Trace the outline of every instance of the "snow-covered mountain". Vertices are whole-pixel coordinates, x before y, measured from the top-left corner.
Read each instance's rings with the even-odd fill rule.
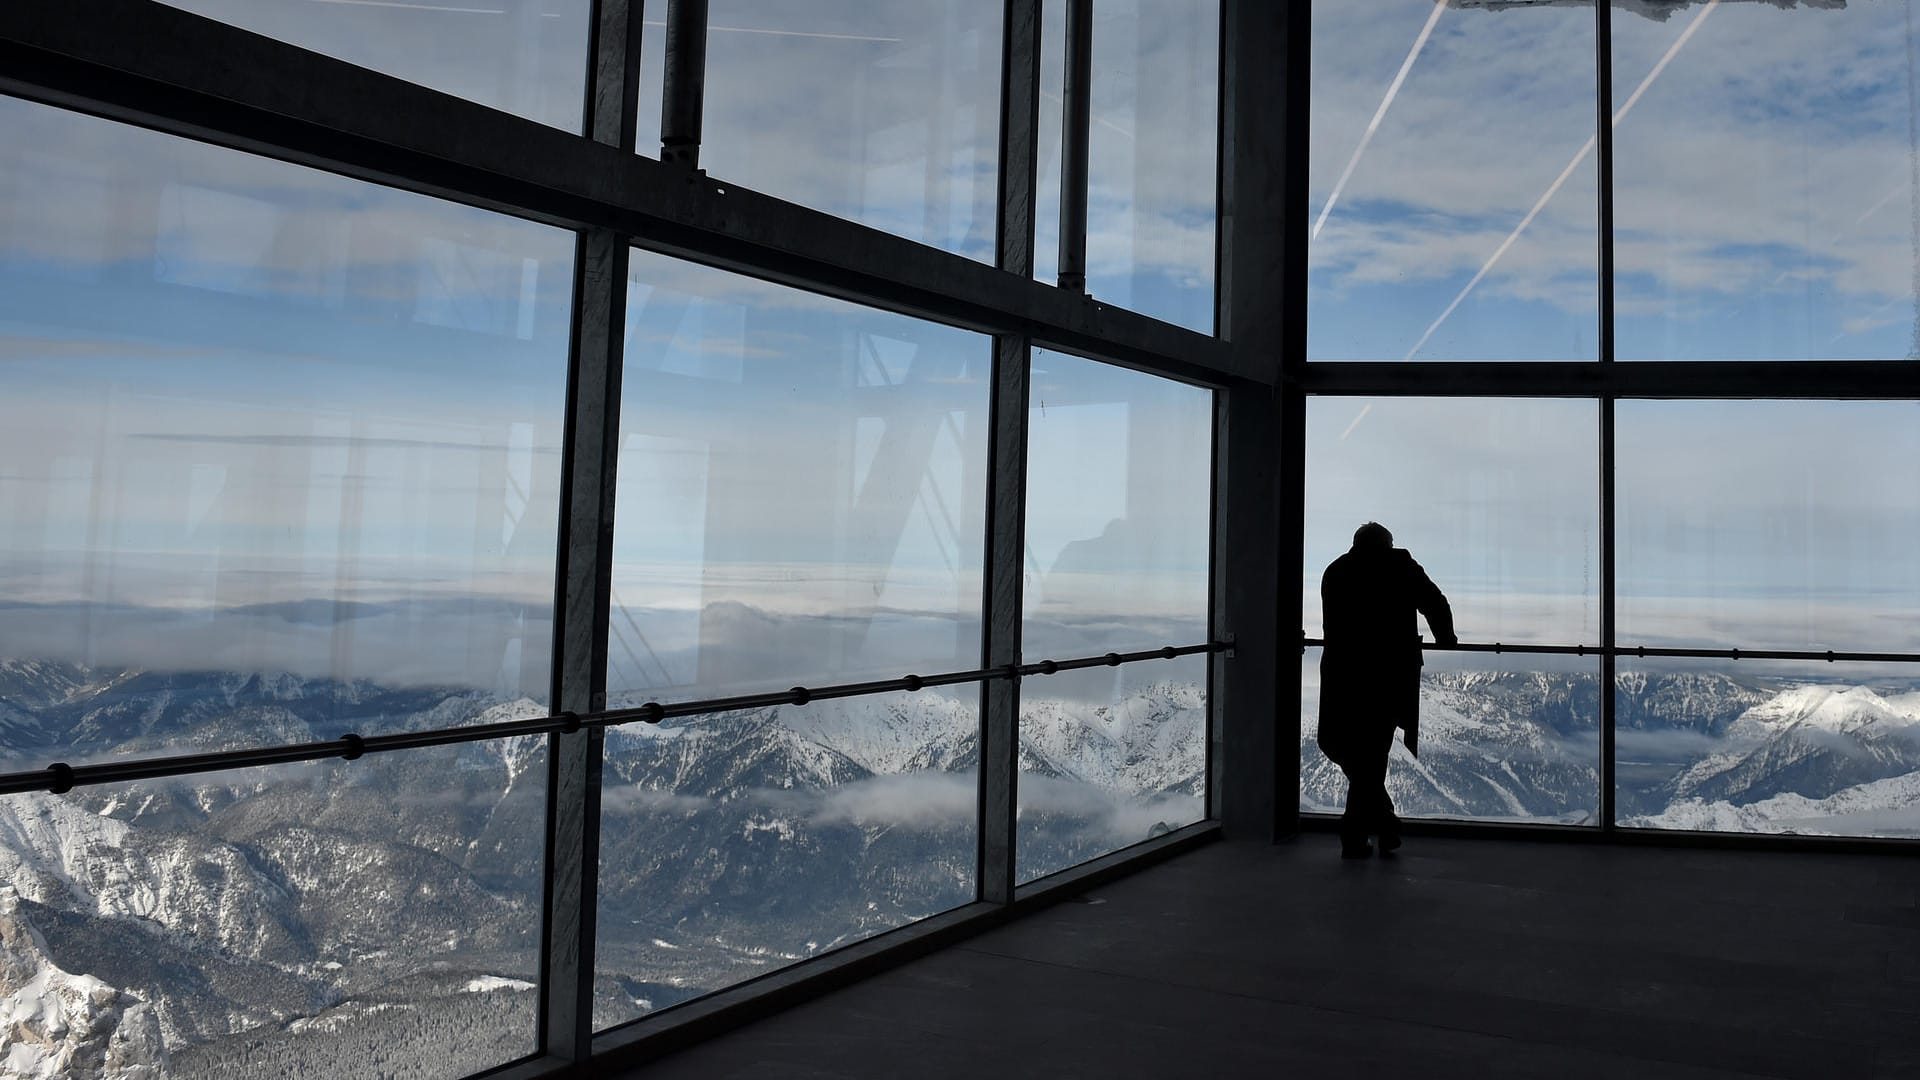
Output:
[[[1920,694],[1907,685],[1891,689],[1693,672],[1620,674],[1616,697],[1621,823],[1636,827],[1920,836]],[[1597,696],[1593,677],[1573,674],[1441,672],[1425,673],[1421,690],[1421,754],[1415,760],[1396,744],[1388,789],[1405,815],[1572,822],[1592,821],[1598,786]],[[1345,777],[1316,749],[1311,709],[1303,718],[1302,793],[1306,807],[1336,813],[1344,803]]]
[[[153,782],[0,798],[0,870],[14,887],[10,933],[0,987],[10,1015],[53,1019],[0,1031],[0,1078],[47,1067],[75,1077],[117,1075],[104,1047],[157,1075],[243,1076],[270,1070],[360,1075],[373,1045],[394,1077],[472,1072],[531,1049],[544,811],[544,739],[530,738]],[[929,691],[726,714],[609,731],[603,800],[598,1021],[614,1023],[973,899],[979,719],[973,697]],[[453,689],[397,689],[277,675],[86,670],[65,664],[0,664],[0,709],[10,766],[329,737],[344,731],[394,731],[539,714],[540,705]],[[1199,688],[1174,683],[1144,687],[1107,706],[1030,699],[1020,754],[1029,771],[1021,857],[1044,871],[1144,838],[1178,806],[1198,817],[1205,716]]]
[[[1542,673],[1430,672],[1423,676],[1420,694],[1420,753],[1416,759],[1396,742],[1388,780],[1389,792],[1403,815],[1585,822],[1594,815],[1598,786],[1597,693],[1593,677]],[[1346,784],[1343,774],[1318,751],[1316,716],[1302,716],[1302,807],[1337,813],[1344,804]]]
[[[0,1011],[0,1076],[253,1075],[266,1071],[366,1072],[369,1052],[394,1077],[473,1071],[527,1052],[533,1028],[544,818],[545,740],[528,738],[0,800]],[[979,739],[973,693],[923,691],[739,712],[610,730],[603,779],[596,1021],[614,1024],[973,899]],[[1634,746],[1635,779],[1622,772],[1627,824],[1920,835],[1920,693],[1910,686],[1853,687],[1683,673],[1630,674],[1619,683],[1621,747]],[[536,715],[542,707],[458,689],[392,688],[270,675],[97,671],[56,664],[0,663],[0,726],[18,766],[189,746],[210,748]],[[1133,686],[1109,703],[1053,699],[1032,679],[1021,716],[1019,859],[1027,877],[1061,868],[1200,817],[1205,773],[1205,699],[1200,687],[1176,681]],[[1435,672],[1422,685],[1423,753],[1398,757],[1390,783],[1406,814],[1588,821],[1598,781],[1597,689],[1590,675]],[[1313,747],[1311,726],[1303,743],[1303,793],[1309,805],[1338,809],[1345,782]]]
[[[1920,836],[1920,695],[1908,690],[1885,693],[1869,687],[1826,684],[1788,685],[1726,726],[1721,747],[1681,773],[1671,784],[1671,798],[1664,810],[1627,819],[1626,824],[1676,828]]]
[[[27,916],[17,892],[10,886],[0,886],[0,1028],[6,1045],[0,1068],[8,1077],[52,1078],[107,1075],[128,1080],[156,1080],[169,1074],[167,1052],[149,1003],[91,976],[69,973],[52,960],[45,940]]]

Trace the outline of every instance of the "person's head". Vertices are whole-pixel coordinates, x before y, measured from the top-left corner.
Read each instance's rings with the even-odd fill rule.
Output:
[[[1393,537],[1389,530],[1379,523],[1370,521],[1359,527],[1353,537],[1353,549],[1357,551],[1381,551],[1390,550],[1393,545]]]

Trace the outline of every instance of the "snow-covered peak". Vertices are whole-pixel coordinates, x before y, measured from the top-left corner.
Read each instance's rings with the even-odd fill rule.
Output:
[[[4,1056],[0,1058],[0,1075],[20,1078],[109,1076],[131,1080],[157,1080],[168,1073],[168,1061],[160,1029],[148,1003],[93,976],[66,972],[52,961],[45,940],[24,914],[17,891],[11,886],[0,886],[0,1033]]]
[[[780,720],[795,733],[835,751],[873,773],[883,775],[922,769],[945,769],[960,749],[978,730],[978,715],[973,703],[930,692],[911,696],[887,695],[839,700],[811,707],[780,710]]]
[[[1904,728],[1920,722],[1920,717],[1896,707],[1869,687],[1808,684],[1782,690],[1771,699],[1748,710],[1728,728],[1727,735],[1734,740],[1763,739],[1796,726],[1839,734],[1856,734],[1873,727]]]

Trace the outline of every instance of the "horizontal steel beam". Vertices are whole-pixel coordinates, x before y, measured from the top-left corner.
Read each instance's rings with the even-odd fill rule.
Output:
[[[963,257],[290,45],[148,0],[13,0],[0,6],[0,91],[135,124],[570,228],[609,228],[632,238],[639,246],[866,304],[983,332],[1027,334],[1041,341],[1139,369],[1215,384],[1233,380],[1274,381],[1269,365],[1242,358],[1217,339],[1078,295]]]
[[[571,712],[490,724],[458,726],[374,736],[348,734],[338,739],[198,754],[170,755],[76,766],[58,762],[44,769],[0,774],[0,795],[42,790],[63,793],[75,787],[204,773],[265,765],[337,758],[353,760],[366,754],[623,725],[636,722],[655,723],[668,719],[899,691],[913,692],[930,687],[1050,675],[1060,672],[1231,650],[1230,642],[1214,642],[1037,662],[923,676],[910,674],[891,679],[670,703],[648,702],[639,706],[581,714]]]
[[[1573,362],[1314,362],[1306,365],[1299,384],[1310,394],[1358,396],[1508,397],[1604,397],[1652,399],[1920,399],[1920,362],[1905,360],[1864,361],[1834,360],[1753,362],[1641,361],[1605,364]]]

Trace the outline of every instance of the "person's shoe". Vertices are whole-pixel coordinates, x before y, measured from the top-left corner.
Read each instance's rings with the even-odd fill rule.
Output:
[[[1358,845],[1342,844],[1341,859],[1358,860],[1370,858],[1374,853],[1374,849],[1371,844],[1363,842]]]
[[[1382,856],[1390,855],[1402,846],[1402,838],[1397,835],[1380,835],[1379,840],[1379,849]]]

